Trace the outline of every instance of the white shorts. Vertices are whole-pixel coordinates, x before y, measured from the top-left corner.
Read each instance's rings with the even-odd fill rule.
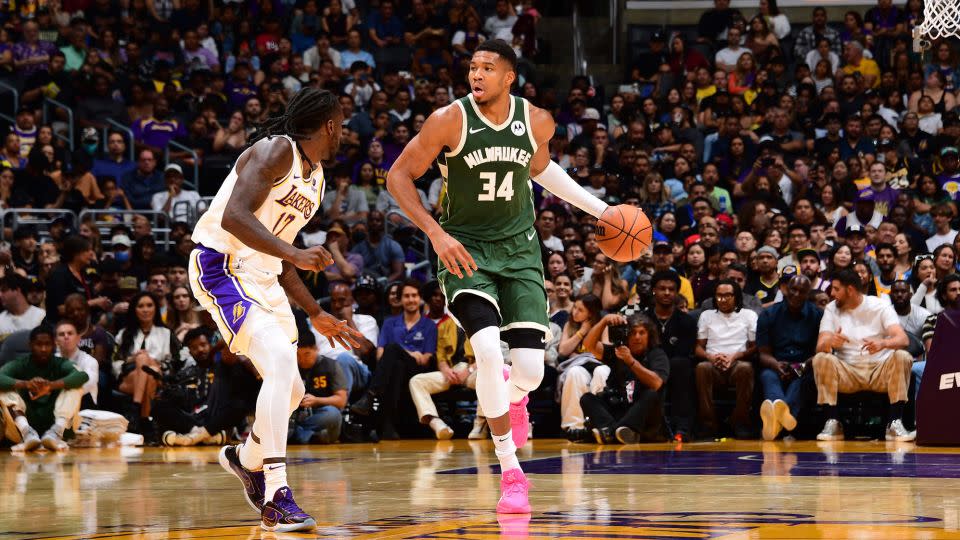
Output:
[[[297,343],[298,333],[295,320],[285,292],[279,283],[276,275],[253,267],[244,266],[244,260],[198,245],[190,255],[189,278],[193,293],[203,307],[211,314],[232,352],[248,356],[250,338],[259,329],[278,323],[292,343]]]

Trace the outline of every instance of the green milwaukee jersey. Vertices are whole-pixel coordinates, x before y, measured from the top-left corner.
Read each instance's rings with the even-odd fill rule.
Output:
[[[496,125],[482,115],[471,94],[456,101],[454,106],[459,107],[463,115],[463,124],[458,147],[442,154],[438,161],[444,180],[446,194],[443,202],[440,223],[444,230],[456,238],[489,241],[503,240],[529,230],[535,221],[530,165],[536,146],[530,122],[529,103],[524,99],[511,95],[510,113],[504,123]]]

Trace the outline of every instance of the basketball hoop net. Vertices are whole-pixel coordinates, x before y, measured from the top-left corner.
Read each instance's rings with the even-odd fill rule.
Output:
[[[924,4],[924,15],[923,19],[913,32],[914,52],[922,52],[931,48],[933,42],[939,39],[952,36],[957,36],[960,31],[960,0],[927,0]]]

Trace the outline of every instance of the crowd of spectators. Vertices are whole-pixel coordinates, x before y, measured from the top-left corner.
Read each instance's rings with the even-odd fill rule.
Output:
[[[286,101],[304,85],[337,92],[346,117],[341,151],[326,167],[325,201],[297,242],[325,246],[335,258],[330,268],[301,275],[315,297],[365,335],[359,348],[348,350],[310,331],[302,316],[298,360],[308,393],[290,423],[290,441],[309,443],[430,435],[447,439],[457,433],[456,407],[438,407],[440,396],[468,397],[475,381],[472,352],[448,312],[421,238],[385,187],[386,172],[431,112],[467,94],[466,67],[472,51],[485,39],[505,39],[521,56],[516,93],[554,114],[558,125],[550,156],[592,193],[610,203],[639,206],[654,224],[654,245],[636,261],[618,264],[599,251],[593,219],[535,185],[536,227],[541,241],[551,322],[544,384],[533,403],[549,403],[553,416],[534,412],[540,434],[562,429],[571,440],[609,443],[735,435],[771,439],[796,429],[799,417],[814,410],[824,418],[821,440],[843,438],[838,395],[870,390],[889,394],[888,439],[910,440],[906,404],[914,398],[939,312],[956,307],[960,292],[957,196],[960,191],[960,82],[954,43],[938,41],[925,56],[912,52],[909,35],[922,11],[922,2],[881,0],[865,13],[851,11],[833,22],[819,6],[804,20],[791,20],[771,0],[746,13],[717,0],[695,28],[657,28],[617,84],[603,86],[584,76],[546,86],[538,69],[540,4],[531,1],[393,0],[283,0],[252,2],[50,0],[4,4],[0,13],[0,80],[19,89],[19,108],[0,148],[0,208],[106,210],[82,219],[63,217],[39,226],[6,220],[0,286],[0,407],[5,437],[19,449],[60,448],[81,407],[119,411],[149,441],[172,445],[216,444],[242,433],[255,407],[257,373],[249,359],[229,353],[208,314],[199,309],[186,277],[193,222],[260,122],[283,111]],[[439,216],[445,183],[436,167],[416,181],[424,207]],[[478,409],[469,438],[484,438],[488,428]],[[72,126],[58,103],[73,109]]]

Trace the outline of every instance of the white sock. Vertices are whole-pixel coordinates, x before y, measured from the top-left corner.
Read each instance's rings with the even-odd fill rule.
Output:
[[[512,430],[508,430],[504,435],[492,435],[495,447],[495,453],[500,463],[502,473],[514,469],[519,469],[520,465],[516,455],[516,447],[512,438]]]
[[[28,422],[26,417],[22,415],[17,415],[19,416],[15,416],[15,424],[23,437],[25,438],[32,429]]]
[[[277,490],[287,486],[286,469],[286,462],[271,463],[269,459],[264,464],[263,469],[265,477],[265,501],[272,501]]]
[[[240,445],[239,452],[239,458],[242,466],[247,469],[252,471],[256,471],[261,469],[263,465],[263,451],[262,446],[258,442],[254,440],[254,432],[252,428],[246,440]]]
[[[58,417],[55,420],[54,424],[52,428],[58,436],[62,438],[65,430],[67,426],[68,422],[66,418]]]

